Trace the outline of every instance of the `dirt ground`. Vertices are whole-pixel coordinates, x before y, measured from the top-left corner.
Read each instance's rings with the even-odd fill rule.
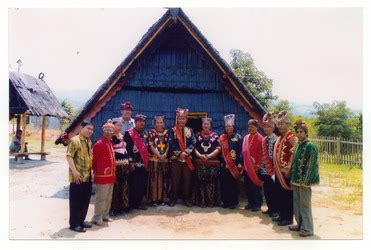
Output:
[[[279,227],[266,216],[259,212],[244,211],[243,207],[247,203],[242,200],[238,209],[232,210],[220,208],[202,208],[194,207],[190,208],[180,205],[173,207],[164,206],[152,207],[145,211],[135,210],[128,214],[115,218],[103,227],[94,226],[85,233],[77,233],[68,229],[68,218],[69,214],[68,195],[67,167],[64,156],[65,148],[52,149],[52,154],[44,163],[36,159],[27,163],[21,167],[10,160],[10,203],[10,239],[302,239],[297,234],[289,231],[287,227]],[[362,239],[362,214],[358,211],[343,208],[330,199],[327,184],[322,182],[321,186],[313,187],[313,210],[315,235],[308,239]],[[93,202],[93,195],[86,219],[91,220],[94,207]]]

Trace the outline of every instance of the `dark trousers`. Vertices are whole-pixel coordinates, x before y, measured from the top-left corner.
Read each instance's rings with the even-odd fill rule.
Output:
[[[239,189],[238,180],[234,178],[228,169],[222,166],[220,178],[221,197],[223,204],[224,208],[225,207],[237,206],[239,202]]]
[[[182,162],[176,160],[171,162],[171,185],[170,198],[172,202],[176,202],[179,196],[180,188],[182,192],[182,197],[184,201],[192,202],[191,201],[191,188],[192,174],[190,170],[189,170],[186,162]]]
[[[263,186],[264,194],[269,213],[278,213],[278,201],[279,203],[277,189],[275,184],[270,175],[266,174],[262,174],[264,175],[261,175],[261,178],[264,182]],[[277,182],[278,180],[276,179],[275,181]]]
[[[148,174],[145,168],[143,167],[135,167],[134,171],[130,173],[129,178],[129,204],[130,208],[137,208],[144,203],[144,198],[146,194],[148,178]]]
[[[247,198],[248,200],[248,204],[251,205],[252,208],[260,208],[262,204],[262,187],[255,185],[251,180],[246,172],[244,172],[244,180]]]
[[[92,188],[92,183],[90,182],[83,182],[79,184],[77,184],[72,182],[70,183],[69,196],[69,202],[70,216],[69,221],[70,227],[74,227],[79,226],[83,223],[86,217],[90,201],[91,194]]]
[[[283,189],[277,178],[275,184],[277,188],[278,198],[278,209],[281,219],[284,220],[293,221],[293,191],[291,190],[287,190]],[[288,186],[289,186],[290,180],[285,178],[285,180]]]

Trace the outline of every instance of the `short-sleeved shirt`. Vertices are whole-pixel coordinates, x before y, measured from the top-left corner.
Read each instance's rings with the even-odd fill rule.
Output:
[[[91,178],[92,158],[92,143],[90,139],[87,139],[79,135],[75,135],[77,136],[72,137],[67,147],[66,155],[72,157],[77,171],[81,174],[83,182],[89,182]],[[69,181],[73,183],[73,177],[71,169],[69,169]]]

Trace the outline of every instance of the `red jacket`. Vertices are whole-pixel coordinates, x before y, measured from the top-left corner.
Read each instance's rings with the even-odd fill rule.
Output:
[[[108,139],[104,137],[97,141],[93,147],[93,163],[92,167],[94,175],[94,184],[108,184],[115,183],[116,179],[115,172],[115,157],[112,142]]]
[[[249,147],[250,155],[253,159],[255,170],[256,171],[258,171],[260,167],[260,165],[262,158],[263,153],[262,150],[262,146],[263,136],[258,132],[254,135],[250,135],[249,140]]]

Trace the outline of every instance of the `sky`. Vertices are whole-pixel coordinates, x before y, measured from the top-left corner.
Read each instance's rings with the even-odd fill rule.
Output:
[[[230,50],[236,48],[251,54],[257,67],[273,80],[273,94],[294,103],[310,104],[314,102],[327,103],[336,100],[345,100],[350,108],[362,110],[362,65],[363,61],[362,40],[362,8],[183,8],[185,12],[226,61],[230,61]],[[9,9],[9,70],[18,70],[16,62],[20,57],[23,62],[21,72],[36,76],[42,71],[45,75],[45,80],[58,97],[70,99],[77,98],[84,102],[91,96],[125,58],[152,24],[158,20],[166,10],[161,8],[89,9]]]

